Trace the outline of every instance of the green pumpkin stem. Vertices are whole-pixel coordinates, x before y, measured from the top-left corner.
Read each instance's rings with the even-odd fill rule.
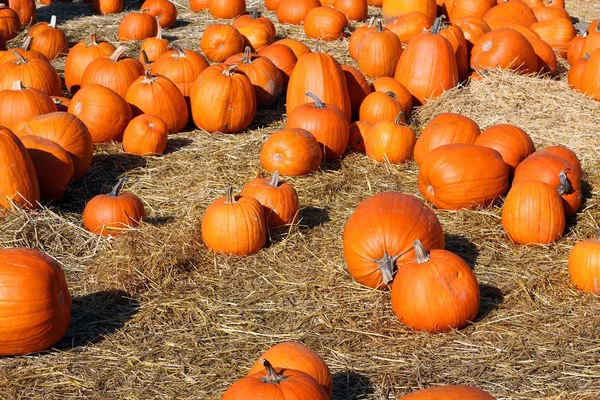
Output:
[[[125,182],[129,178],[126,175],[119,179],[119,180],[113,188],[109,194],[110,197],[114,197],[118,196],[121,189]]]
[[[400,111],[396,118],[395,118],[394,122],[397,126],[398,125],[402,123],[402,118],[404,115],[403,111]]]
[[[430,255],[423,245],[420,240],[419,241],[418,239],[413,242],[413,246],[415,251],[415,257],[418,264],[422,264],[428,262],[430,259]]]
[[[235,199],[233,186],[228,186],[226,189],[226,199],[224,204],[236,204],[237,202]]]
[[[439,32],[443,27],[443,18],[441,17],[437,17],[434,21],[432,28],[431,28],[430,32],[434,34],[438,34]]]
[[[260,360],[266,371],[266,376],[262,378],[263,382],[268,383],[279,383],[282,381],[286,379],[286,377],[282,374],[277,373],[277,372],[269,361],[261,357]]]
[[[250,46],[246,46],[244,50],[244,55],[242,61],[245,64],[251,64],[251,48]]]
[[[270,185],[274,187],[278,187],[279,185],[279,174],[278,170],[275,170],[273,173],[272,180],[270,181]]]
[[[395,268],[396,262],[400,256],[400,254],[395,256],[391,256],[384,251],[384,254],[382,258],[378,260],[374,260],[376,263],[381,273],[382,279],[384,283],[388,285],[393,282],[393,276]]]
[[[315,108],[321,108],[319,109],[325,108],[325,104],[314,94],[310,92],[306,92],[305,95],[309,97],[313,100],[315,104]]]
[[[569,193],[572,191],[572,187],[568,180],[568,179],[564,171],[561,171],[559,174],[560,185],[557,188],[559,195],[562,196],[565,194]]]

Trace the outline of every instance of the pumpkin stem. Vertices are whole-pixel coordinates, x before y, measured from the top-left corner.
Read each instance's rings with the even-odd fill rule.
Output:
[[[383,31],[383,24],[381,19],[378,19],[377,22],[377,31],[378,33],[382,33]]]
[[[278,383],[286,379],[286,377],[282,374],[277,373],[270,362],[265,359],[261,357],[260,361],[263,365],[266,371],[266,376],[261,378],[265,383]]]
[[[275,170],[273,173],[272,180],[270,181],[270,185],[274,187],[278,187],[279,185],[279,174],[278,170]]]
[[[27,36],[29,37],[26,37],[22,46],[22,49],[27,50],[28,50],[33,39],[33,37],[31,36]]]
[[[127,46],[118,46],[109,58],[110,61],[117,62],[122,55],[123,57],[123,55],[127,49]]]
[[[319,109],[325,108],[325,105],[317,96],[310,92],[307,92],[304,94],[314,100],[315,106],[315,108],[321,108]]]
[[[431,27],[430,33],[437,34],[439,33],[443,26],[443,18],[441,17],[437,17],[434,21],[432,28]]]
[[[251,64],[251,48],[250,46],[246,46],[244,50],[244,55],[242,61],[245,64]]]
[[[19,65],[27,63],[28,60],[20,53],[13,49],[12,51],[11,49],[12,54],[17,58],[17,60],[16,64]]]
[[[147,68],[144,72],[144,78],[142,82],[144,84],[151,84],[157,79],[156,76],[151,74],[151,68]]]
[[[174,52],[174,57],[177,59],[184,57],[185,57],[185,51],[179,45],[171,43],[170,46],[170,47]]]
[[[126,180],[128,179],[127,176],[123,176],[116,184],[113,188],[109,194],[110,197],[114,197],[118,196],[121,189]]]
[[[253,7],[250,13],[250,17],[253,19],[256,19],[260,17],[260,15],[257,7]]]
[[[394,92],[390,91],[385,91],[384,93],[389,96],[389,97],[393,99],[397,99],[398,97]]]
[[[87,43],[86,44],[87,47],[93,46],[97,46],[98,45],[97,41],[97,37],[95,32],[91,33],[90,32],[90,37]]]
[[[51,20],[49,24],[47,25],[52,28],[56,28],[57,19],[56,15],[52,15],[51,18]]]
[[[384,283],[390,285],[393,281],[393,276],[396,262],[400,256],[400,254],[392,257],[384,251],[384,256],[380,259],[375,261],[381,273],[382,279]]]
[[[420,240],[419,241],[418,239],[413,242],[413,246],[415,251],[416,257],[415,257],[418,264],[422,264],[428,262],[430,259],[430,255],[429,253],[424,247]]]
[[[223,70],[222,74],[227,76],[229,77],[233,75],[234,75],[234,71],[238,66],[238,64],[231,64]]]
[[[155,19],[157,24],[157,33],[156,38],[158,39],[162,39],[162,28],[159,21],[160,17],[161,16],[157,16]]]
[[[233,186],[228,186],[226,189],[226,199],[224,204],[236,204],[237,202],[235,198],[234,193]]]
[[[402,118],[404,115],[403,111],[400,111],[396,118],[395,119],[394,123],[397,125],[401,124],[402,120]]]
[[[25,90],[25,88],[20,80],[15,80],[17,81],[13,81],[12,85],[11,90],[16,91],[21,91]]]
[[[568,179],[564,171],[561,171],[559,174],[560,185],[557,187],[559,195],[562,196],[572,191],[572,187],[568,180]]]
[[[371,17],[368,21],[367,26],[369,28],[373,27],[374,23],[376,19],[375,17]]]
[[[314,52],[317,53],[321,50],[320,49],[321,40],[322,39],[318,38],[316,40],[315,48]]]
[[[146,51],[144,50],[146,49],[141,49],[141,55],[143,60],[143,64],[146,65],[150,64],[150,62]]]

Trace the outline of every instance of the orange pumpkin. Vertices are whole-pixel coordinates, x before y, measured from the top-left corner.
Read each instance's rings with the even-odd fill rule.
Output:
[[[587,292],[591,292],[596,294],[600,294],[600,232],[593,238],[580,241],[574,245],[570,252],[568,262],[568,267],[570,280],[576,288]]]
[[[516,126],[509,124],[498,124],[485,129],[475,140],[473,144],[492,148],[498,151],[501,155],[504,161],[510,166],[509,171],[509,176],[512,177],[517,166],[525,159],[535,151],[534,143],[528,134],[522,129]]]
[[[10,40],[16,37],[22,29],[22,25],[18,15],[16,11],[9,7],[3,4],[0,4],[0,33],[4,38],[6,40]]]
[[[456,23],[456,20],[460,18],[470,17],[481,18],[493,7],[497,5],[496,0],[449,0],[444,2],[447,6],[447,13],[451,22]]]
[[[150,14],[146,13],[142,10],[141,12],[133,12],[125,15],[120,22],[117,29],[117,36],[121,42],[132,41],[140,41],[157,35],[157,23],[155,17]]]
[[[374,124],[380,121],[394,121],[401,112],[400,119],[401,123],[405,121],[405,117],[402,106],[393,92],[385,92],[375,91],[366,96],[366,97],[361,104],[359,111],[359,120]]]
[[[160,57],[160,56],[168,51],[169,40],[162,37],[162,29],[159,24],[156,36],[144,39],[140,47],[138,59],[144,64],[152,63]],[[158,25],[158,19],[157,22]]]
[[[0,356],[15,356],[38,352],[46,349],[57,343],[67,331],[70,321],[72,302],[63,270],[57,261],[39,250],[20,248],[5,248],[0,250],[0,301],[3,305],[0,309],[0,322],[3,328],[0,334]]]
[[[467,45],[467,53],[470,61],[472,49],[474,45],[482,36],[491,31],[491,29],[487,23],[483,19],[479,17],[464,17],[460,18],[457,18],[451,21],[459,27],[463,32]]]
[[[405,116],[409,115],[412,109],[412,95],[405,86],[395,79],[390,77],[382,77],[376,79],[372,81],[371,86],[372,91],[383,92],[390,92],[394,94],[394,98],[400,105]]]
[[[597,73],[600,69],[600,47],[592,52],[589,58],[583,67],[582,67],[580,80],[578,89],[583,93],[591,97],[596,100],[600,100],[600,80]]]
[[[353,67],[343,64],[341,66],[344,73],[349,93],[352,111],[352,120],[355,120],[359,118],[359,112],[360,106],[364,100],[372,91],[368,81],[360,71]]]
[[[513,70],[520,73],[526,74],[536,72],[538,66],[537,57],[532,46],[525,36],[514,30],[509,28],[501,28],[492,31],[481,37],[475,44],[471,53],[471,67],[475,70],[479,71],[487,69],[500,68]]]
[[[14,81],[11,90],[0,90],[0,125],[9,129],[14,132],[27,121],[36,116],[57,111],[56,106],[52,100],[46,93],[34,88],[24,87],[21,81]]]
[[[304,29],[306,36],[315,39],[330,41],[336,40],[342,37],[346,28],[348,25],[348,18],[340,11],[330,7],[316,7],[309,10],[305,16],[304,25]]]
[[[376,122],[368,131],[365,139],[365,147],[367,156],[379,162],[387,161],[392,164],[403,163],[412,158],[416,139],[414,131],[406,125],[400,122],[404,113],[400,112],[394,121],[390,121],[384,120]]]
[[[125,130],[123,136],[123,150],[128,153],[140,155],[144,156],[162,154],[167,146],[168,136],[169,131],[167,125],[158,117],[148,114],[142,114],[132,119]]]
[[[123,9],[123,0],[91,0],[94,9],[98,14],[103,15],[113,14],[120,13]]]
[[[50,23],[42,22],[37,23],[30,28],[27,35],[32,37],[31,50],[37,50],[46,56],[49,60],[53,60],[61,54],[66,54],[68,50],[68,40],[64,33],[60,29],[56,27],[56,16],[52,15]]]
[[[37,14],[36,9],[36,4],[35,0],[8,0],[8,6],[12,9],[16,11],[19,17],[22,26],[29,26],[35,23]]]
[[[209,0],[209,9],[210,13],[214,18],[219,19],[232,19],[238,17],[246,12],[246,0]]]
[[[537,71],[541,74],[548,74],[551,76],[555,76],[557,69],[557,61],[556,54],[554,50],[548,43],[541,39],[529,38],[531,44],[538,59],[538,67]]]
[[[281,175],[294,176],[300,176],[309,174],[317,170],[321,163],[323,157],[320,145],[312,134],[303,129],[295,128],[281,130],[273,133],[264,143],[260,154],[260,162],[263,168],[273,174],[277,169]]]
[[[437,5],[436,0],[383,0],[382,5],[382,12],[384,17],[388,18],[402,15],[409,12],[419,11],[426,15],[431,22],[436,18],[437,12]]]
[[[22,208],[34,209],[38,207],[38,203],[40,199],[40,192],[35,167],[29,154],[19,138],[8,129],[0,125],[0,207],[5,208],[11,208],[13,205]]]
[[[372,127],[372,124],[364,121],[356,121],[349,126],[349,132],[348,149],[361,153],[366,154],[365,138],[369,129]]]
[[[415,36],[425,31],[429,30],[432,26],[432,21],[424,13],[417,11],[406,13],[391,19],[386,23],[385,27],[396,35],[400,39],[401,43],[406,44]]]
[[[577,36],[577,32],[570,19],[562,18],[558,18],[549,20],[537,22],[531,25],[531,29],[539,35],[541,39],[548,43],[555,51],[563,57],[567,57],[567,49],[571,41]]]
[[[399,38],[393,32],[383,28],[381,21],[378,21],[376,31],[366,32],[358,44],[358,50],[356,58],[359,70],[367,76],[372,78],[387,77],[393,77],[399,60],[402,53],[402,44]]]
[[[346,16],[348,20],[355,21],[362,21],[368,18],[368,5],[367,0],[334,0],[332,6],[336,9],[340,11]]]
[[[506,1],[498,4],[487,11],[482,18],[489,23],[489,20],[498,20],[522,25],[528,27],[537,22],[535,15],[530,7],[522,1]]]
[[[200,47],[205,56],[210,60],[216,62],[223,62],[229,57],[233,55],[244,51],[244,39],[240,32],[234,27],[230,25],[220,24],[212,24],[205,29],[201,38]]]
[[[309,47],[305,44],[297,40],[289,38],[285,38],[276,41],[275,43],[287,46],[293,51],[297,58],[300,58],[302,55],[307,54],[312,52]]]
[[[279,69],[282,74],[283,80],[283,86],[284,90],[288,86],[289,79],[296,65],[298,59],[292,49],[282,44],[275,43],[265,47],[257,54],[268,59]]]
[[[38,89],[49,95],[62,95],[62,90],[60,78],[54,67],[46,59],[36,58],[26,58],[15,50],[11,50],[16,59],[0,64],[0,90],[10,89],[13,85],[13,82],[17,80],[22,81],[24,86]]]
[[[91,33],[88,41],[81,41],[71,48],[66,58],[64,70],[65,85],[70,92],[74,94],[79,90],[84,72],[88,65],[97,58],[103,56],[109,56],[117,49],[110,42],[104,41],[96,41],[96,33]]]
[[[349,54],[352,58],[356,59],[357,55],[358,55],[359,43],[363,36],[367,33],[376,30],[377,28],[373,26],[376,19],[371,18],[366,25],[362,25],[354,29],[349,38],[348,43],[348,48]]]
[[[159,24],[160,28],[167,29],[171,27],[175,24],[177,17],[177,9],[171,1],[167,0],[145,0],[140,7],[140,11],[151,15],[157,19]]]
[[[254,7],[250,14],[242,15],[234,20],[232,24],[249,43],[254,51],[259,51],[271,44],[275,41],[276,35],[275,27],[271,20],[259,14],[258,9]]]
[[[321,6],[319,0],[281,0],[276,9],[277,20],[282,23],[297,25],[304,21],[307,14],[311,9]]]

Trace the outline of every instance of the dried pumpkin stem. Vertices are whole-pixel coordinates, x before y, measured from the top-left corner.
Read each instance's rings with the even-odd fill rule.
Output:
[[[13,82],[10,90],[17,91],[21,91],[25,90],[25,88],[20,80],[13,81]]]
[[[383,31],[383,24],[381,19],[378,19],[377,22],[377,31],[378,33],[382,33]]]
[[[304,94],[314,100],[315,106],[315,108],[325,108],[325,104],[314,94],[310,92],[307,92]]]
[[[143,61],[143,62],[145,65],[150,64],[150,62],[147,54],[145,50],[146,49],[141,49],[141,53]]]
[[[242,61],[245,64],[251,64],[251,48],[250,46],[246,46],[244,50],[244,55]]]
[[[158,39],[162,39],[162,28],[159,21],[160,17],[161,16],[158,16],[154,19],[156,19],[157,27],[157,33],[156,38]]]
[[[56,28],[57,20],[57,19],[56,15],[52,15],[51,18],[51,22],[47,25],[52,28]]]
[[[402,118],[404,115],[403,111],[400,111],[396,118],[395,119],[395,124],[397,124],[397,125],[402,123]]]
[[[174,57],[177,59],[184,57],[185,57],[185,51],[179,45],[172,43],[171,42],[170,47],[174,52]]]
[[[394,92],[390,91],[385,91],[384,93],[389,96],[389,97],[393,99],[397,99],[398,97]]]
[[[123,55],[127,49],[127,46],[118,46],[109,58],[110,61],[117,62],[122,55],[123,57]]]
[[[113,188],[109,194],[110,197],[114,197],[118,196],[121,189],[127,179],[128,179],[127,176],[123,176],[116,184]]]
[[[234,70],[238,67],[238,64],[231,64],[231,65],[227,67],[223,70],[222,74],[227,76],[229,77],[233,75],[234,74]]]
[[[226,199],[224,204],[236,204],[237,202],[235,199],[234,193],[233,186],[228,186],[226,189]]]
[[[382,279],[384,283],[390,285],[393,281],[393,276],[396,263],[401,254],[395,256],[391,256],[384,251],[384,254],[382,258],[378,260],[374,260],[376,263],[381,273]]]
[[[438,34],[441,29],[442,29],[443,25],[443,20],[441,17],[437,17],[434,21],[433,25],[430,31],[430,32],[434,34]]]
[[[22,46],[22,49],[27,50],[28,50],[30,46],[33,39],[33,37],[31,36],[27,36],[29,37],[26,37]]]
[[[91,32],[93,33],[90,33],[90,37],[87,43],[86,44],[87,47],[94,46],[98,46],[96,33],[95,32]]]
[[[157,79],[156,76],[151,74],[151,68],[147,68],[144,73],[144,78],[142,82],[144,84],[151,84]]]
[[[278,383],[286,379],[286,377],[281,374],[277,373],[269,361],[261,357],[260,360],[266,371],[266,376],[261,379],[266,383]]]
[[[274,187],[278,187],[279,185],[279,174],[278,170],[275,170],[273,173],[272,180],[270,181],[270,185]]]
[[[372,28],[374,24],[376,19],[375,17],[372,17],[368,20],[367,27]]]
[[[562,196],[565,194],[569,193],[572,191],[572,187],[568,180],[568,179],[564,171],[559,172],[559,178],[560,184],[557,188],[559,195]]]
[[[256,19],[260,17],[260,15],[257,7],[253,7],[250,13],[250,17],[253,19]]]
[[[12,51],[11,49],[12,54],[17,58],[17,60],[16,64],[19,65],[27,63],[28,60],[20,53],[13,49]]]
[[[413,242],[413,246],[415,251],[416,257],[415,257],[418,264],[422,264],[428,262],[430,259],[430,255],[429,253],[424,247],[420,240],[419,241],[418,239]]]

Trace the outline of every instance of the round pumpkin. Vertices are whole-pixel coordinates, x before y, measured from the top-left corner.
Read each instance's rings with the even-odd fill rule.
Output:
[[[391,18],[386,24],[385,27],[394,33],[400,40],[402,44],[407,44],[413,37],[422,32],[429,30],[432,26],[432,22],[424,13],[417,11],[406,13],[396,17]]]
[[[277,170],[281,175],[294,176],[298,176],[310,174],[318,169],[321,163],[323,157],[320,145],[312,134],[303,129],[295,128],[291,129],[286,129],[275,132],[266,140],[262,147],[260,155],[260,162],[263,168],[272,173]]]
[[[412,158],[416,139],[414,131],[408,126],[401,122],[402,112],[400,112],[394,121],[390,121],[384,120],[376,122],[368,131],[365,138],[365,147],[367,156],[379,162],[385,161],[394,164],[403,163]]]
[[[65,34],[60,29],[56,27],[57,20],[55,15],[52,15],[50,23],[44,22],[38,22],[29,29],[27,35],[32,37],[33,39],[30,46],[31,50],[37,50],[46,56],[48,60],[53,60],[62,54],[66,54],[68,49],[68,40]]]
[[[132,12],[124,16],[119,23],[117,30],[117,35],[120,42],[135,41],[139,41],[156,36],[158,27],[155,17],[147,13],[143,12]]]
[[[254,7],[250,14],[242,15],[234,20],[232,24],[249,43],[253,50],[257,52],[274,42],[276,37],[276,30],[274,24],[266,17],[259,15],[258,8]]]
[[[205,56],[210,60],[216,62],[223,62],[229,57],[233,55],[244,51],[244,39],[240,32],[234,27],[230,25],[220,24],[212,24],[205,29],[200,41],[200,47]]]
[[[48,94],[37,89],[28,87],[24,87],[21,81],[14,81],[11,90],[0,90],[0,126],[3,126],[15,132],[27,121],[36,116],[57,111],[56,106]]]
[[[369,83],[363,74],[355,68],[342,63],[341,67],[344,73],[350,98],[352,113],[352,121],[359,119],[359,115],[360,105],[364,100],[372,91]]]
[[[536,72],[538,64],[536,55],[532,46],[525,36],[515,30],[508,28],[502,28],[493,30],[479,38],[472,48],[471,55],[471,68],[478,71],[496,68],[508,69],[525,74]]]
[[[569,254],[568,264],[569,276],[571,281],[576,288],[587,292],[591,292],[600,295],[600,232],[593,238],[580,241],[574,245]]]
[[[219,19],[230,19],[238,17],[246,12],[246,0],[209,0],[209,9],[210,13],[214,18]]]
[[[358,44],[358,49],[356,58],[359,70],[367,76],[372,78],[387,77],[393,77],[399,60],[402,53],[402,44],[399,38],[393,32],[382,26],[382,22],[378,21],[376,30],[365,33]]]
[[[157,19],[159,24],[159,28],[167,29],[171,27],[175,24],[177,17],[177,9],[173,3],[168,0],[145,0],[140,7],[140,11],[151,15]]]
[[[74,94],[79,90],[84,72],[88,65],[97,58],[103,56],[109,56],[115,51],[115,47],[110,42],[104,41],[97,41],[95,33],[91,33],[89,39],[81,41],[71,48],[66,58],[64,70],[65,85],[70,92]]]
[[[140,155],[144,156],[162,154],[167,146],[168,136],[169,131],[167,125],[158,117],[148,114],[141,114],[130,121],[123,134],[123,150],[128,153]]]
[[[356,121],[349,126],[349,132],[348,149],[361,153],[366,154],[365,138],[369,129],[372,127],[372,124],[364,121]]]
[[[509,175],[512,177],[517,166],[525,159],[535,151],[534,143],[531,138],[523,129],[511,124],[499,124],[487,128],[476,138],[474,144],[477,145],[489,147],[498,151],[501,155],[503,159],[509,166]]]
[[[278,5],[276,10],[277,20],[281,23],[297,25],[304,21],[307,14],[311,9],[321,6],[319,0],[281,0]]]
[[[0,90],[12,88],[14,81],[22,81],[24,86],[38,89],[49,95],[61,95],[62,91],[60,78],[54,67],[46,59],[36,58],[27,58],[14,49],[10,51],[15,57],[14,60],[5,62],[0,65]]]
[[[304,22],[304,31],[306,35],[311,38],[327,41],[331,41],[336,40],[342,37],[346,28],[348,25],[347,17],[339,10],[329,7],[315,7],[307,12]]]

